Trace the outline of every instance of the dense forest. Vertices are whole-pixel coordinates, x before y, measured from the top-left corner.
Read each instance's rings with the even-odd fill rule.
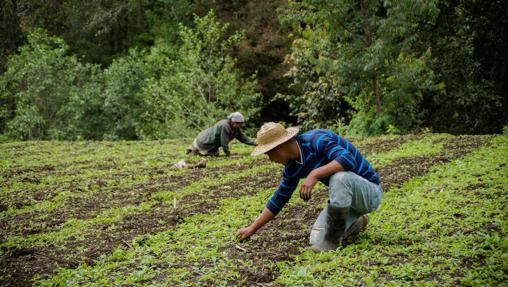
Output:
[[[399,1],[360,0],[322,1],[318,0],[278,1],[122,0],[2,0],[0,15],[0,134],[2,139],[95,139],[99,140],[172,138],[191,135],[233,111],[240,111],[248,118],[251,128],[269,120],[301,125],[305,128],[328,127],[344,133],[365,135],[380,134],[403,134],[424,131],[476,134],[497,133],[507,129],[508,1],[451,0]]]

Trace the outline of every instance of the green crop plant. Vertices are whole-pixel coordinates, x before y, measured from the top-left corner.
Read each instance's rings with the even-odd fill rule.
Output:
[[[404,157],[408,157],[427,156],[435,155],[440,153],[442,148],[442,143],[439,142],[440,140],[453,137],[451,135],[445,134],[429,134],[419,140],[415,140],[407,142],[393,149],[383,153],[379,154],[370,155],[368,158],[372,165],[376,167],[383,165],[386,165],[396,160]]]
[[[136,261],[136,268],[143,268],[149,272],[148,277],[155,277],[162,278],[162,282],[151,282],[151,284],[165,286],[178,284],[182,286],[205,285],[221,285],[233,282],[241,282],[246,278],[241,278],[236,271],[237,265],[228,260],[225,249],[234,247],[233,234],[236,229],[247,223],[247,218],[256,216],[268,195],[272,192],[272,189],[258,191],[255,195],[221,200],[221,206],[210,214],[198,214],[187,218],[176,228],[159,234],[140,236],[133,240],[130,248],[126,251],[118,249],[102,259],[93,266],[83,265],[74,270],[68,269],[60,269],[55,277],[35,282],[39,286],[49,286],[58,282],[71,286],[93,281],[92,286],[113,286],[117,284],[128,284],[131,276],[130,272],[124,273],[120,271],[125,268],[132,268],[132,262]]]
[[[205,178],[193,183],[189,186],[177,191],[161,191],[152,195],[152,200],[146,201],[139,205],[135,206],[126,206],[107,210],[93,218],[80,220],[76,219],[70,219],[63,224],[60,230],[48,233],[38,233],[27,237],[17,236],[11,236],[4,242],[0,246],[5,247],[26,247],[31,246],[44,245],[49,242],[56,243],[72,236],[76,238],[84,238],[84,235],[96,226],[120,221],[127,215],[138,214],[156,206],[158,201],[162,201],[171,205],[176,197],[177,200],[186,195],[199,194],[200,190],[212,188],[219,185],[226,184],[244,176],[254,173],[270,170],[270,166],[260,165],[250,169],[228,174],[218,180],[213,178]]]
[[[273,231],[269,225],[247,243],[235,241],[234,232],[256,218],[275,188],[281,166],[248,156],[253,147],[232,145],[234,154],[231,158],[210,158],[206,169],[196,173],[185,170],[169,170],[171,164],[181,159],[196,161],[201,157],[184,155],[185,146],[181,141],[147,142],[43,142],[38,146],[34,142],[0,144],[0,151],[8,151],[8,164],[2,163],[2,173],[16,172],[13,177],[0,179],[0,188],[9,208],[0,213],[0,220],[9,220],[24,215],[33,214],[36,221],[16,222],[9,231],[12,236],[0,244],[0,255],[8,256],[12,251],[42,247],[44,251],[54,244],[63,247],[53,255],[80,266],[57,269],[54,273],[39,274],[34,279],[37,286],[107,286],[132,285],[142,286],[251,285],[259,283],[244,275],[246,270],[256,273],[266,268],[277,270],[278,280],[267,284],[296,286],[379,285],[494,285],[505,280],[501,266],[506,254],[506,175],[506,137],[495,139],[490,147],[443,165],[434,167],[432,171],[386,193],[380,210],[372,214],[369,229],[345,248],[326,254],[315,254],[306,250],[307,243],[281,242],[275,244],[293,244],[292,257],[273,261],[272,266],[263,266],[243,254],[262,252],[263,247],[251,244],[273,242],[260,237]],[[395,163],[401,158],[439,157],[447,153],[446,143],[451,139],[461,139],[446,135],[425,135],[417,137],[400,138],[393,136],[370,138],[349,138],[358,146],[374,152],[367,153],[367,159],[381,168]],[[182,211],[182,217],[166,228],[144,230],[135,237],[122,237],[111,244],[101,257],[78,259],[86,253],[88,246],[81,244],[97,232],[114,234],[121,232],[129,218],[142,220],[144,214],[171,211],[176,200],[175,215]],[[100,211],[82,219],[68,217],[52,230],[45,230],[44,219],[56,212],[74,211],[66,202],[99,197],[113,203],[115,194],[131,193],[141,201],[117,206],[105,204]],[[306,208],[296,192],[276,222],[280,235],[295,234],[285,228],[307,228],[309,224],[297,216],[293,218],[294,211]],[[29,203],[33,192],[47,192],[47,197]],[[18,234],[28,227],[42,232],[24,236]],[[188,174],[196,178],[178,183],[171,180]],[[30,204],[19,207],[12,205],[17,196]],[[55,168],[46,174],[37,170],[46,164]],[[25,177],[38,177],[41,181],[37,183],[24,181]],[[147,217],[159,222],[159,227],[165,223],[162,217]],[[489,264],[490,269],[479,265],[478,258]],[[204,204],[209,210],[195,209],[196,204]],[[383,142],[382,148],[374,148],[377,142]],[[86,160],[83,153],[88,154],[92,160]],[[323,189],[323,185],[316,185],[315,190]],[[10,188],[17,185],[16,192],[11,192]],[[496,163],[485,163],[488,158]]]
[[[109,180],[113,174],[111,170],[99,171],[78,166],[77,168],[83,168],[83,172],[70,176],[55,177],[50,175],[43,178],[39,184],[28,184],[16,182],[9,187],[3,187],[1,198],[5,198],[4,202],[8,202],[9,194],[16,192],[27,192],[27,190],[46,190],[50,189],[52,193],[59,194],[49,200],[37,201],[33,200],[33,204],[26,205],[21,208],[10,208],[5,212],[0,214],[0,217],[20,215],[33,212],[42,211],[50,212],[55,209],[64,206],[67,202],[73,198],[81,198],[84,196],[93,196],[100,192],[108,193],[111,189],[126,188],[141,184],[145,184],[151,182],[157,184],[158,179],[162,179],[168,176],[183,174],[188,172],[188,170],[168,170],[163,175],[149,176],[139,171],[139,165],[131,165],[138,168],[129,170],[128,164],[122,165],[117,169],[126,174],[120,182],[113,177],[114,185],[103,187],[99,190],[93,185],[96,180],[105,178]],[[232,163],[231,159],[220,159],[212,161],[208,167],[224,167],[228,165],[239,165],[252,162],[254,158],[246,157]],[[90,185],[80,185],[77,191],[75,188],[71,189],[65,183],[71,184],[77,181],[84,182],[89,182]],[[129,175],[136,174],[135,180]],[[167,168],[167,162],[161,166]],[[28,193],[25,197],[31,197]],[[121,164],[121,161],[117,161]]]
[[[165,235],[172,239],[172,244],[165,247],[178,255],[168,255],[164,263],[170,265],[171,262],[177,266],[168,270],[156,271],[163,273],[167,284],[174,284],[178,282],[185,285],[190,280],[189,286],[196,283],[190,279],[194,273],[186,268],[182,268],[179,266],[195,266],[200,269],[199,276],[199,280],[205,280],[202,282],[218,282],[212,281],[207,281],[218,276],[227,272],[219,267],[227,268],[231,274],[230,277],[220,277],[228,282],[238,280],[237,275],[231,270],[235,270],[224,255],[219,256],[213,249],[210,251],[211,244],[220,245],[219,249],[229,244],[234,228],[225,228],[230,232],[225,234],[222,239],[214,238],[209,238],[211,231],[203,226],[218,228],[209,221],[218,222],[227,222],[219,212],[215,212],[210,215],[194,216],[188,219],[192,224],[186,226],[187,220],[175,229],[171,231],[171,235]],[[201,188],[213,188],[224,184],[231,180],[230,176],[236,178],[250,174],[256,174],[262,171],[262,169],[254,170],[249,169],[243,172],[226,175],[222,180],[209,180],[209,183],[203,182],[188,185],[185,189],[177,192],[160,192],[154,195],[155,199],[169,203],[178,195],[178,199],[201,186]],[[230,217],[239,211],[244,213],[248,211],[243,206],[244,198],[222,200],[221,203],[232,201],[231,208],[228,211]],[[255,217],[259,211],[259,208],[263,206],[267,198],[273,190],[273,189],[259,193],[261,199],[257,201],[258,207],[251,206],[252,211],[250,217]],[[202,268],[201,264],[207,261],[210,257],[214,264],[211,264],[218,270],[212,269],[208,270]],[[145,247],[148,242],[159,241],[151,237],[142,236],[136,240],[142,240]],[[288,205],[301,204],[295,195]],[[252,268],[252,262],[248,260],[240,262],[244,266]],[[149,247],[159,251],[165,249],[157,244]],[[196,242],[202,241],[203,249],[198,246]],[[98,268],[104,270],[103,266],[99,267],[95,266],[91,270]],[[185,253],[185,257],[183,260],[180,253]],[[397,155],[404,156],[404,153],[397,153]],[[391,159],[397,159],[392,154]],[[240,218],[246,217],[243,213]],[[235,225],[236,228],[242,225]],[[188,251],[196,249],[194,252]],[[182,263],[182,261],[188,262],[190,263]],[[236,265],[240,263],[235,261]],[[244,224],[248,222],[244,220]],[[175,261],[175,258],[180,258]]]

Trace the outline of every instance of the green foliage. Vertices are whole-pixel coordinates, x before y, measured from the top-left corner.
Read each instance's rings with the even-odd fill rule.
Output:
[[[304,1],[291,3],[281,20],[292,27],[299,37],[293,42],[292,59],[295,66],[290,74],[301,87],[302,94],[285,98],[299,103],[294,107],[302,123],[308,122],[326,124],[337,121],[347,113],[341,106],[345,102],[355,111],[352,116],[351,128],[354,133],[367,134],[376,134],[396,131],[406,133],[412,130],[420,124],[422,115],[417,110],[424,94],[435,91],[434,76],[429,67],[431,52],[417,42],[419,23],[433,23],[438,12],[435,1],[420,2],[408,1],[387,2],[377,1],[365,1],[358,4],[350,1],[327,2]],[[323,113],[321,104],[333,106],[328,111]]]
[[[61,139],[65,138],[74,139],[89,136],[86,119],[89,114],[89,110],[94,108],[94,100],[100,92],[100,75],[97,65],[82,64],[73,56],[67,55],[68,46],[60,39],[48,36],[43,30],[38,30],[28,36],[28,44],[20,49],[20,53],[10,59],[7,71],[0,78],[0,98],[4,104],[0,108],[0,121],[7,122],[6,133],[9,137],[17,139]]]
[[[427,95],[423,106],[429,115],[425,122],[426,126],[433,126],[435,131],[444,131],[452,133],[478,133],[482,134],[499,132],[508,119],[504,111],[502,94],[506,92],[496,93],[494,89],[494,84],[488,77],[497,78],[502,74],[502,70],[496,71],[494,75],[489,75],[488,71],[502,62],[497,55],[494,63],[482,67],[476,56],[483,51],[477,48],[486,45],[481,39],[487,37],[486,41],[493,42],[499,37],[493,35],[492,28],[502,26],[498,23],[490,25],[494,26],[484,32],[475,32],[475,28],[484,24],[487,17],[475,17],[475,14],[482,14],[491,9],[500,11],[507,8],[498,7],[499,3],[480,4],[473,1],[439,1],[438,7],[441,12],[434,26],[426,28],[421,34],[421,41],[428,42],[433,54],[432,67],[441,85],[441,92]],[[489,39],[492,35],[495,39]]]
[[[145,95],[141,92],[146,82],[158,65],[152,66],[145,60],[146,54],[133,48],[127,56],[116,59],[108,68],[104,70],[105,88],[100,100],[103,104],[101,117],[103,129],[103,134],[100,138],[111,140],[118,139],[135,139],[139,138],[139,134],[137,130],[137,123],[145,112],[154,112],[153,108],[147,111],[143,104]]]
[[[167,21],[172,29],[180,22],[188,23],[186,16],[192,7],[190,1],[185,0],[177,1],[171,1],[133,0],[129,1],[117,0],[107,0],[91,1],[81,0],[48,2],[37,0],[22,0],[17,2],[19,9],[24,11],[18,14],[23,25],[20,25],[23,33],[28,34],[35,28],[41,27],[48,31],[50,35],[55,35],[65,40],[70,45],[71,51],[87,62],[97,63],[107,67],[113,59],[126,54],[130,48],[139,47],[145,47],[151,45],[156,37],[171,35],[175,35],[174,30],[167,33],[169,29],[164,27],[160,22]]]
[[[149,52],[133,48],[127,56],[118,58],[102,72],[97,65],[82,64],[73,56],[67,55],[68,48],[62,39],[51,37],[41,31],[37,31],[29,36],[29,43],[21,49],[20,54],[12,57],[7,71],[0,79],[1,94],[0,121],[7,125],[6,136],[16,139],[154,139],[186,136],[198,129],[204,129],[233,111],[241,111],[248,117],[257,114],[260,96],[255,90],[256,81],[254,76],[244,79],[235,65],[237,61],[229,54],[242,37],[240,32],[226,38],[227,26],[217,22],[214,13],[210,12],[206,17],[195,17],[195,28],[179,25],[179,35],[182,45],[177,47],[160,40]]]
[[[228,25],[223,25],[217,22],[214,14],[211,10],[205,17],[195,17],[195,25],[193,29],[181,25],[179,34],[183,45],[175,51],[175,57],[166,56],[171,47],[166,47],[164,43],[160,43],[153,48],[151,56],[162,68],[160,77],[148,79],[146,87],[143,89],[145,110],[137,127],[138,132],[142,138],[150,138],[187,135],[189,130],[203,129],[213,124],[217,119],[224,118],[229,112],[237,110],[241,111],[248,117],[256,113],[259,96],[254,90],[256,82],[254,76],[243,80],[239,71],[235,66],[236,60],[229,55],[233,47],[237,45],[242,36],[238,33],[225,38]],[[161,135],[158,131],[167,132]],[[170,125],[171,129],[163,129]]]
[[[14,252],[35,250],[30,256],[35,259],[18,263],[28,268],[36,265],[44,271],[31,278],[35,286],[109,286],[132,285],[140,286],[253,285],[263,280],[263,284],[297,286],[376,285],[437,285],[498,286],[507,280],[504,270],[507,248],[506,203],[508,136],[491,137],[492,143],[452,162],[435,161],[437,153],[458,152],[445,144],[453,142],[476,149],[479,138],[434,134],[426,134],[407,141],[390,150],[401,138],[391,135],[372,138],[355,138],[354,142],[363,151],[380,150],[367,156],[381,170],[387,167],[395,174],[393,162],[400,159],[414,160],[425,157],[420,163],[437,165],[422,177],[414,177],[403,184],[384,193],[381,209],[371,214],[369,228],[345,247],[333,252],[316,254],[308,250],[308,230],[319,207],[327,203],[317,190],[312,202],[303,202],[296,193],[276,219],[260,230],[248,241],[235,241],[234,232],[256,218],[277,184],[281,166],[248,156],[253,147],[238,144],[231,147],[238,157],[210,158],[206,170],[171,169],[170,165],[185,156],[185,148],[191,139],[164,141],[76,141],[72,142],[54,141],[9,142],[0,144],[0,201],[3,205],[0,217],[3,228],[0,256],[10,256]],[[3,265],[1,280],[19,280],[10,265]],[[51,269],[56,260],[67,263],[61,268]]]
[[[68,65],[79,60],[81,67],[70,68],[68,73],[90,74],[73,89],[81,95],[68,97],[74,101],[64,110],[70,119],[52,131],[35,132],[34,126],[45,128],[46,119],[40,107],[21,102],[17,124],[9,129],[33,130],[35,137],[112,139],[169,138],[194,133],[197,126],[201,128],[235,108],[253,116],[248,121],[258,123],[270,120],[299,123],[305,127],[330,127],[344,129],[356,134],[400,134],[428,128],[438,132],[461,133],[499,133],[507,121],[507,70],[506,1],[433,0],[429,1],[315,1],[273,1],[107,0],[93,1],[75,0],[71,1],[5,0],[0,3],[0,74],[7,70],[9,55],[15,57],[17,49],[26,43],[29,34],[41,27],[67,43],[65,55],[77,55]],[[16,97],[0,98],[0,133],[7,133],[7,122],[14,118],[18,103]],[[231,24],[207,30],[193,19],[195,14],[211,24],[209,10],[215,11],[214,21]],[[96,66],[90,67],[82,63],[100,64],[107,75],[103,77]],[[233,105],[229,99],[234,93],[239,103]],[[263,96],[253,96],[253,85]],[[16,138],[29,138],[20,131]],[[202,110],[205,115],[197,115],[194,108]],[[78,117],[91,120],[78,123]],[[47,61],[47,65],[63,64]],[[102,102],[107,100],[109,105],[103,107]],[[242,37],[236,31],[245,31]]]
[[[100,193],[112,193],[114,189],[131,187],[137,185],[149,185],[151,181],[160,182],[164,182],[164,177],[189,173],[189,170],[167,170],[165,174],[155,178],[146,174],[148,168],[167,169],[167,164],[160,161],[160,154],[168,153],[172,159],[178,156],[183,156],[184,148],[179,149],[179,152],[174,153],[175,144],[161,143],[158,148],[152,147],[147,151],[145,146],[141,142],[130,148],[126,148],[126,142],[118,142],[114,144],[107,142],[101,142],[94,145],[95,155],[87,158],[93,162],[96,167],[113,161],[118,169],[124,171],[128,170],[137,175],[134,180],[131,176],[122,179],[121,183],[115,183],[113,187],[106,184],[99,186],[94,179],[99,178],[104,179],[111,175],[112,170],[102,173],[97,170],[90,170],[90,166],[81,166],[70,160],[76,170],[85,170],[71,177],[64,176],[55,178],[49,177],[43,179],[39,184],[31,185],[22,184],[10,186],[9,190],[0,194],[0,198],[4,204],[13,204],[8,200],[17,194],[30,197],[25,190],[36,189],[52,189],[57,191],[58,195],[48,200],[42,201],[19,208],[12,207],[2,214],[0,218],[31,214],[34,221],[41,220],[49,213],[66,208],[72,201],[100,196]],[[112,224],[122,221],[125,217],[143,213],[155,208],[162,203],[173,204],[173,200],[177,200],[179,207],[183,205],[180,200],[184,197],[192,194],[199,190],[208,190],[229,184],[235,180],[250,174],[265,171],[273,166],[259,165],[251,169],[247,169],[240,172],[227,174],[218,179],[214,177],[205,177],[177,190],[169,190],[161,187],[159,191],[152,194],[141,204],[108,209],[92,218],[78,219],[70,219],[55,232],[40,233],[27,236],[9,236],[0,246],[7,247],[37,246],[64,241],[70,237],[83,238],[85,233],[102,224]],[[251,163],[256,159],[252,157],[245,157],[233,162],[229,159],[219,158],[208,164],[208,168],[215,168],[230,165],[238,166]],[[126,149],[144,159],[144,164],[132,165],[131,161],[125,159]],[[76,181],[82,182],[77,192],[62,188],[66,183]],[[31,160],[24,161],[23,156],[19,163],[34,166],[33,157],[27,155]],[[245,155],[248,151],[245,145],[233,149]],[[77,160],[71,154],[61,153],[61,157]],[[44,163],[49,164],[54,158]],[[65,160],[59,164],[66,164]],[[10,160],[12,155],[7,154]],[[14,178],[12,182],[17,182]]]
[[[13,0],[5,0],[0,3],[0,37],[3,41],[0,41],[0,74],[4,73],[9,55],[16,51],[16,48],[22,43],[24,36],[21,32],[19,15],[16,13],[17,7],[17,1]],[[3,130],[3,126],[0,125],[0,132]]]
[[[158,41],[148,52],[144,53],[132,50],[128,56],[115,60],[105,72],[106,86],[104,96],[104,117],[108,119],[104,137],[108,139],[126,138],[131,139],[151,139],[187,136],[197,129],[203,129],[213,124],[218,119],[223,118],[231,111],[240,110],[248,117],[257,112],[259,94],[254,91],[255,81],[254,76],[244,80],[235,65],[236,60],[229,55],[231,51],[241,38],[241,33],[226,37],[227,24],[222,25],[216,21],[215,14],[211,11],[202,18],[195,16],[194,28],[187,27],[182,24],[178,27],[180,46],[174,46],[165,41]]]
[[[318,55],[322,51],[328,51],[332,49],[330,42],[316,32],[315,34],[306,33],[307,36],[313,38],[308,40],[302,39],[297,39],[293,41],[292,51],[290,58],[294,66],[286,73],[294,80],[292,87],[294,91],[301,91],[302,95],[283,95],[279,94],[278,97],[284,99],[288,102],[293,114],[297,117],[300,123],[305,128],[309,128],[331,126],[342,126],[350,120],[347,103],[341,95],[336,79],[324,75],[325,73],[319,65],[323,63],[326,59],[316,59],[315,55]]]
[[[420,140],[416,140],[405,143],[401,145],[396,148],[384,153],[371,155],[369,158],[369,162],[376,168],[381,165],[382,166],[388,165],[397,159],[415,157],[420,156],[424,156],[426,157],[441,153],[442,148],[442,144],[438,141],[452,136],[445,134],[432,134],[427,136]]]

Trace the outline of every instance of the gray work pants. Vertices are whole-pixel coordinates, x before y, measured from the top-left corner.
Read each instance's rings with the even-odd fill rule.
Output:
[[[358,217],[376,210],[379,206],[381,202],[383,192],[381,186],[371,182],[352,172],[339,172],[331,176],[329,186],[329,204],[338,207],[349,207],[350,211],[346,223],[346,231]],[[326,206],[319,215],[312,228],[310,236],[310,244],[314,245],[322,240],[326,231],[327,212],[328,208]]]

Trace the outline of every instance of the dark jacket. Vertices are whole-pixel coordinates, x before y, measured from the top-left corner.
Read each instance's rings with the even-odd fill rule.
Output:
[[[228,145],[230,141],[236,138],[241,142],[245,144],[251,145],[255,145],[255,142],[251,139],[243,134],[240,129],[233,129],[230,124],[230,120],[226,119],[220,121],[213,126],[199,133],[196,139],[197,144],[200,148],[209,152],[214,152],[218,151],[218,148],[221,147],[226,155],[229,155],[230,153]]]

